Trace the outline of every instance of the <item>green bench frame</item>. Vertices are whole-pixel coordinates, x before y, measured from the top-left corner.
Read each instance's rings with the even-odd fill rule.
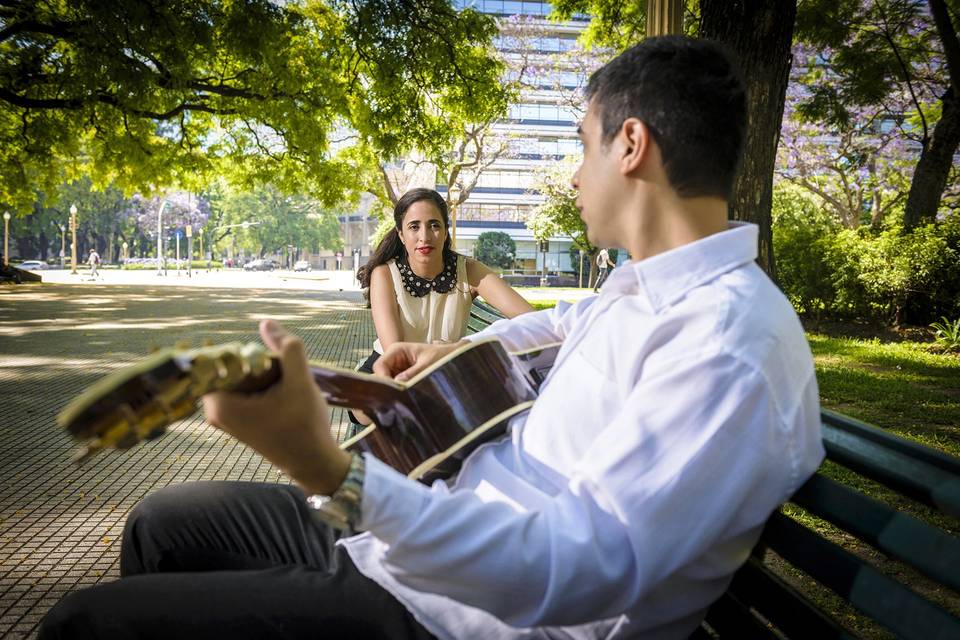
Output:
[[[772,570],[767,550],[774,551],[781,560],[833,592],[858,611],[899,638],[930,640],[960,639],[960,619],[925,596],[907,586],[904,577],[883,572],[869,562],[834,543],[815,530],[778,510],[767,522],[758,544],[744,566],[736,573],[727,592],[713,604],[693,638],[854,638],[834,617]],[[821,469],[794,494],[789,502],[845,531],[880,553],[925,576],[936,588],[946,590],[960,600],[960,538],[940,526],[922,520],[828,477]],[[827,459],[888,488],[901,500],[934,510],[951,518],[960,518],[960,459],[894,435],[882,429],[829,410],[821,410],[822,430]],[[503,317],[495,308],[475,299],[468,327],[474,333]]]

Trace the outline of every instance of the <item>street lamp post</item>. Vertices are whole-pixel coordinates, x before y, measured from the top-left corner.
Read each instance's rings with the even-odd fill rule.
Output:
[[[167,201],[163,200],[158,210],[157,221],[157,275],[164,275],[165,271],[161,265],[163,264],[162,257],[163,248],[162,245],[162,213]]]
[[[450,233],[451,249],[456,249],[456,232],[458,199],[460,194],[460,191],[456,184],[448,185],[449,207],[449,212],[451,224]]]
[[[60,267],[61,269],[65,268],[65,236],[66,226],[62,224],[58,225],[61,232],[61,248],[59,256],[60,258]]]
[[[205,257],[203,249],[203,237],[204,231],[202,227],[198,229],[199,241],[200,259],[205,261]]]
[[[128,259],[128,244],[125,240],[122,244],[123,253],[122,257],[123,263],[123,268],[126,269],[126,263]]]
[[[77,266],[77,243],[76,238],[77,222],[76,218],[77,208],[74,203],[70,208],[70,226],[72,234],[71,257],[71,274],[75,275],[78,273]]]
[[[10,212],[4,212],[3,216],[4,220],[4,266],[9,266],[9,221],[11,217]]]
[[[578,287],[581,288],[583,287],[582,281],[583,275],[583,264],[585,252],[582,248],[579,251],[579,274]]]
[[[187,269],[187,274],[188,278],[192,278],[193,245],[192,242],[192,225],[186,225],[187,249],[188,262]]]

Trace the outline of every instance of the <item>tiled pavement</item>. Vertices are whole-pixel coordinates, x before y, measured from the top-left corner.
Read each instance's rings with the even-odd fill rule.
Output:
[[[304,338],[311,359],[350,366],[369,353],[374,334],[369,312],[362,307],[359,293],[312,290],[181,288],[158,286],[86,286],[48,284],[0,287],[0,638],[34,637],[38,623],[49,608],[68,591],[118,577],[119,539],[127,512],[148,493],[169,484],[198,479],[230,479],[284,481],[268,463],[223,434],[206,425],[199,414],[177,423],[160,439],[125,452],[102,453],[79,468],[69,461],[75,444],[55,425],[54,416],[69,400],[104,373],[137,360],[154,346],[168,346],[182,340],[197,346],[207,339],[218,342],[255,340],[257,320],[274,316]],[[342,438],[344,425],[342,410],[333,409],[332,422]]]

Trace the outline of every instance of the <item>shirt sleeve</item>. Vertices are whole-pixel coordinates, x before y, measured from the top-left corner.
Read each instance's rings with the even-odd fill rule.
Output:
[[[679,575],[694,575],[715,589],[745,560],[765,520],[819,464],[823,450],[801,451],[801,441],[819,436],[819,423],[811,424],[807,416],[817,414],[816,379],[795,394],[795,407],[777,406],[761,373],[730,356],[717,356],[666,367],[664,375],[637,383],[614,421],[607,425],[584,454],[565,487],[534,512],[504,502],[483,500],[472,490],[445,491],[416,483],[370,458],[364,488],[362,526],[388,545],[386,567],[398,581],[418,590],[441,594],[487,611],[513,626],[572,625],[618,615]],[[684,399],[680,402],[660,402],[664,398]],[[801,438],[797,432],[815,430]]]
[[[499,320],[480,332],[467,336],[463,339],[470,341],[488,337],[496,337],[503,343],[507,351],[520,351],[563,341],[579,318],[588,313],[596,297],[592,296],[572,304],[561,300],[554,308],[522,314],[511,319]]]

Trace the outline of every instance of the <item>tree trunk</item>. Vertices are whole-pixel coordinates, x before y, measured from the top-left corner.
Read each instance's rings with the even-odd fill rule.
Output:
[[[772,279],[777,279],[772,244],[771,214],[773,174],[791,63],[791,46],[797,7],[796,0],[701,0],[701,37],[714,39],[726,45],[738,60],[746,82],[748,95],[748,119],[743,162],[736,180],[730,210],[732,219],[756,223],[759,228],[759,264]]]
[[[948,178],[955,154],[960,146],[960,100],[951,86],[942,98],[943,108],[941,117],[934,128],[930,140],[923,148],[915,169],[904,213],[904,230],[908,231],[923,224],[934,221]]]

